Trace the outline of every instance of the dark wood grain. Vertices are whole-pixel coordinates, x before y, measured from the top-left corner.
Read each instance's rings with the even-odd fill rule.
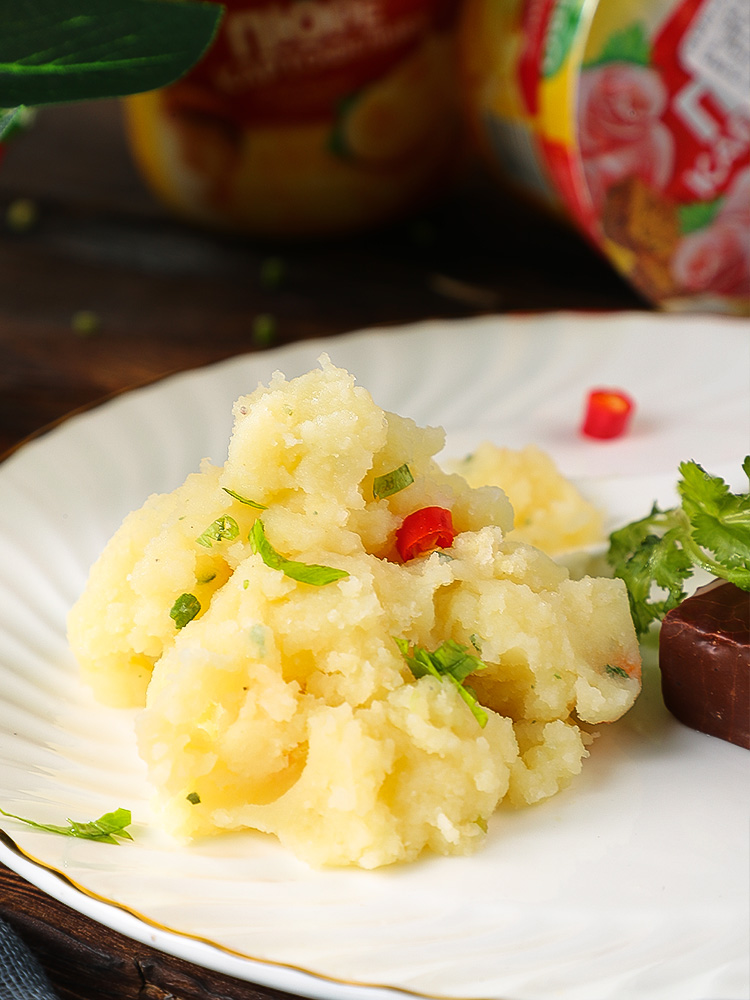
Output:
[[[0,455],[76,409],[174,372],[264,347],[254,339],[254,319],[265,313],[275,318],[275,344],[336,335],[363,327],[514,311],[643,309],[644,303],[585,242],[569,229],[504,196],[480,170],[473,170],[453,194],[424,214],[384,230],[344,240],[283,245],[199,231],[167,215],[143,187],[129,160],[117,103],[103,102],[45,110],[30,133],[10,146],[0,170]],[[44,895],[6,868],[0,867],[0,914],[19,931],[42,960],[63,1000],[278,1000],[283,994],[213,975],[115,934]],[[7,211],[19,198],[30,199],[36,208],[36,223],[20,232],[7,226]],[[263,266],[270,256],[283,259],[285,275],[276,288],[263,283]],[[97,316],[98,328],[86,337],[75,330],[74,317],[83,309]]]
[[[19,935],[41,962],[61,1000],[207,1000],[290,1000],[291,995],[267,987],[261,988],[197,967],[117,934],[82,916],[76,911],[41,893],[7,867],[0,865],[0,915]]]

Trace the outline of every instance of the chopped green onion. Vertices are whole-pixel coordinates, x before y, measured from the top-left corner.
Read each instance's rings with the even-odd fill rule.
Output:
[[[379,499],[385,498],[393,495],[401,491],[414,482],[414,479],[408,465],[404,462],[400,467],[380,476],[375,477],[373,484],[373,494],[374,498]]]
[[[186,797],[187,801],[188,801],[193,805],[199,804],[201,802],[200,795],[196,792],[190,792]]]
[[[231,540],[237,537],[239,533],[239,527],[235,519],[228,515],[224,515],[213,522],[196,540],[200,544],[206,547],[211,548],[214,541],[221,541],[227,539]]]
[[[201,604],[195,596],[189,593],[184,593],[178,597],[169,613],[174,622],[177,629],[181,629],[191,621],[201,611]]]
[[[234,491],[223,486],[223,490],[240,503],[247,505],[259,510],[264,510],[268,508],[264,505],[253,500],[245,497]]]
[[[287,559],[274,549],[266,537],[263,522],[259,517],[254,523],[249,536],[253,552],[259,554],[264,563],[271,568],[279,570],[288,577],[296,581],[316,586],[322,586],[349,576],[348,572],[337,568],[312,564],[308,564]]]

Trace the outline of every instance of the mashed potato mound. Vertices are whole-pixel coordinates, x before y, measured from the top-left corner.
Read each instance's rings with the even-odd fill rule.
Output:
[[[554,556],[605,541],[602,513],[583,497],[573,484],[560,473],[550,456],[532,444],[518,450],[500,447],[489,442],[484,442],[453,468],[472,486],[494,485],[501,487],[508,497],[514,509],[514,536]]]
[[[247,827],[272,834],[311,865],[358,865],[368,868],[414,858],[426,848],[442,853],[468,853],[483,840],[488,819],[501,801],[526,805],[553,795],[580,771],[590,738],[579,723],[610,722],[628,710],[640,690],[640,656],[622,582],[603,578],[575,580],[546,554],[514,536],[512,505],[497,487],[472,488],[463,477],[442,471],[433,459],[443,446],[444,433],[380,409],[354,379],[323,356],[320,368],[289,382],[278,372],[268,385],[237,401],[227,463],[220,469],[207,463],[172,494],[155,496],[127,517],[92,570],[88,585],[69,616],[69,641],[99,699],[114,705],[142,705],[137,738],[156,790],[157,812],[165,828],[182,839]],[[413,673],[396,640],[432,652],[451,639],[484,662],[467,680],[484,709],[484,720],[452,678]],[[405,516],[429,505],[450,509],[456,536],[452,545],[401,562],[394,540]],[[286,561],[338,569],[348,574],[321,585],[295,580]],[[374,496],[375,478],[407,465],[414,481],[388,497]],[[270,559],[250,533],[259,518],[274,557]]]

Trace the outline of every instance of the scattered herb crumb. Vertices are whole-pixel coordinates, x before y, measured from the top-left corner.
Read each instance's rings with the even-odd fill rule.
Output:
[[[36,204],[32,199],[26,198],[15,198],[8,206],[6,210],[6,225],[8,229],[16,233],[25,233],[32,229],[38,220],[38,209]]]
[[[260,269],[260,280],[262,285],[267,288],[277,288],[282,282],[286,273],[286,265],[282,258],[275,256],[264,258],[261,264]]]
[[[190,792],[186,797],[187,801],[188,801],[193,805],[198,805],[201,801],[200,795],[196,792]]]
[[[256,316],[253,321],[252,332],[252,338],[255,345],[261,348],[267,347],[274,343],[276,337],[277,327],[275,318],[270,314],[264,313]]]
[[[74,332],[81,337],[87,337],[95,335],[101,329],[101,320],[97,313],[91,310],[79,310],[71,317],[71,326]]]

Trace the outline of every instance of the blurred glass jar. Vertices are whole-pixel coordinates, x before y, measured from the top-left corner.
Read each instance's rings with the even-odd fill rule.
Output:
[[[455,25],[459,0],[224,0],[226,11],[217,39],[201,62],[183,79],[164,89],[125,100],[127,129],[134,158],[153,191],[176,212],[201,223],[267,236],[311,236],[341,233],[384,223],[415,209],[446,189],[455,178],[463,153],[461,112],[457,86]]]
[[[468,119],[485,157],[507,183],[572,219],[645,297],[666,310],[750,314],[750,4],[745,0],[467,0],[460,30],[462,76]]]

